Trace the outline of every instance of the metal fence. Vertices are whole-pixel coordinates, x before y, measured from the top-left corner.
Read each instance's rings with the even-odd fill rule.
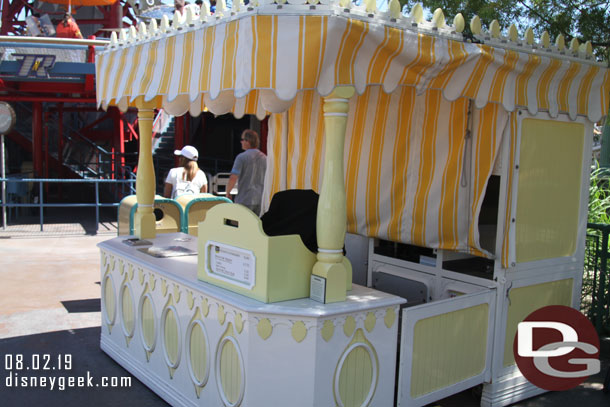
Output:
[[[610,279],[608,273],[610,254],[609,245],[610,225],[602,224],[588,224],[585,252],[585,260],[583,280],[582,301],[581,307],[583,312],[588,316],[600,333],[605,330],[610,332]]]
[[[40,232],[44,231],[44,208],[50,208],[91,207],[95,208],[95,231],[98,231],[100,216],[100,208],[109,207],[119,207],[119,202],[106,203],[100,202],[100,184],[115,184],[123,189],[123,195],[136,192],[134,186],[136,179],[117,180],[107,179],[58,179],[36,178],[0,178],[0,183],[2,183],[2,200],[0,205],[2,208],[2,218],[3,226],[6,226],[6,210],[10,208],[39,208],[39,214]],[[55,203],[45,202],[44,185],[51,183],[88,184],[94,184],[95,198],[94,202],[72,203],[65,202],[59,203]],[[23,183],[29,183],[38,184],[38,201],[33,203],[25,203],[11,199],[10,194],[6,194],[4,184],[13,185]],[[18,190],[18,188],[6,188],[9,190]],[[4,197],[8,195],[8,199]]]

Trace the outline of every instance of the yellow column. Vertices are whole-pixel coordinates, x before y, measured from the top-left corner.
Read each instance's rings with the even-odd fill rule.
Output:
[[[337,87],[328,97],[324,98],[325,145],[324,170],[322,185],[318,206],[316,227],[317,231],[318,250],[317,261],[313,268],[312,274],[326,278],[326,286],[325,303],[345,301],[347,290],[351,289],[351,265],[343,255],[342,251],[345,239],[347,217],[346,212],[346,198],[344,176],[344,146],[348,107],[348,99],[354,95],[354,87]]]
[[[141,239],[148,239],[155,238],[156,234],[156,222],[153,210],[155,191],[155,176],[152,155],[152,126],[154,114],[154,107],[152,104],[138,103],[139,145],[138,166],[136,182],[136,194],[138,206],[135,216],[135,235]]]

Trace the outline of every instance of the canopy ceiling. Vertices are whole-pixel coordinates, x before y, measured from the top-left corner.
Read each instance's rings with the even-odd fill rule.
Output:
[[[492,45],[463,42],[451,28],[431,30],[404,21],[392,22],[384,15],[367,16],[355,11],[347,13],[332,5],[317,5],[312,11],[308,7],[284,4],[280,10],[274,4],[246,10],[223,17],[208,17],[208,22],[194,21],[191,26],[175,19],[174,25],[146,34],[144,27],[101,51],[96,58],[98,104],[104,107],[115,104],[124,110],[139,98],[149,101],[175,115],[187,112],[197,116],[205,107],[217,115],[232,111],[238,116],[247,113],[262,117],[268,112],[286,112],[299,90],[315,90],[324,97],[338,85],[354,85],[359,95],[369,86],[380,85],[387,94],[402,86],[412,86],[419,95],[429,89],[440,90],[446,100],[453,101],[462,97],[472,98],[479,109],[490,102],[500,104],[509,112],[524,106],[532,114],[545,109],[553,118],[560,112],[585,116],[596,122],[607,112],[610,87],[610,76],[607,68],[590,60],[570,56],[570,52],[529,46],[523,41],[512,43],[499,39]]]

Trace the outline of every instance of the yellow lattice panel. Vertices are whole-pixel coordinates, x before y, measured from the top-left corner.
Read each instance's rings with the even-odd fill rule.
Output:
[[[223,343],[220,359],[220,367],[221,385],[225,396],[232,405],[238,402],[241,388],[241,383],[243,379],[241,375],[241,361],[237,349],[232,341],[228,340]]]
[[[142,301],[141,316],[142,336],[144,341],[145,347],[147,351],[153,351],[155,344],[155,322],[154,309],[152,301],[147,294]]]
[[[413,399],[480,374],[485,368],[485,358],[487,346],[487,339],[489,308],[489,304],[481,304],[475,306],[423,319],[417,322],[414,328],[413,359],[410,394]]]
[[[513,349],[513,343],[517,328],[518,323],[523,321],[531,312],[548,305],[558,305],[571,306],[572,302],[573,279],[564,279],[556,281],[549,282],[511,289],[509,293],[509,304],[507,319],[504,353],[504,366],[509,366],[515,364]]]
[[[116,315],[116,302],[114,290],[114,283],[112,277],[108,274],[104,279],[104,305],[106,321],[109,326],[112,326],[114,323]]]
[[[166,308],[164,323],[164,345],[168,364],[172,367],[176,367],[178,363],[179,353],[179,345],[180,337],[177,319],[173,307]]]
[[[134,332],[135,324],[135,314],[133,302],[133,298],[130,291],[129,287],[126,283],[122,288],[121,303],[121,311],[122,321],[124,332],[127,337],[132,337]]]
[[[206,338],[203,330],[202,323],[199,321],[193,324],[190,335],[190,339],[189,356],[191,372],[196,382],[196,384],[203,385],[206,378],[206,374],[207,366],[209,362],[208,359]]]
[[[516,259],[518,263],[574,255],[578,238],[578,221],[579,223],[584,137],[584,127],[582,123],[532,119],[524,119],[522,123],[519,167],[516,224]]]

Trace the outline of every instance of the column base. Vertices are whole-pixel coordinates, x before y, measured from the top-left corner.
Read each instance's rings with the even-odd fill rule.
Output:
[[[315,275],[326,278],[325,303],[341,302],[346,300],[346,277],[347,271],[343,262],[339,263],[325,263],[318,261],[314,266],[312,272]]]
[[[352,289],[352,278],[353,280],[352,271],[352,267],[351,263],[348,258],[344,256],[342,261],[342,265],[345,267],[346,275],[346,291],[351,291]]]
[[[156,219],[154,213],[141,213],[140,211],[136,211],[134,222],[135,228],[135,235],[140,239],[151,239],[156,237]]]

